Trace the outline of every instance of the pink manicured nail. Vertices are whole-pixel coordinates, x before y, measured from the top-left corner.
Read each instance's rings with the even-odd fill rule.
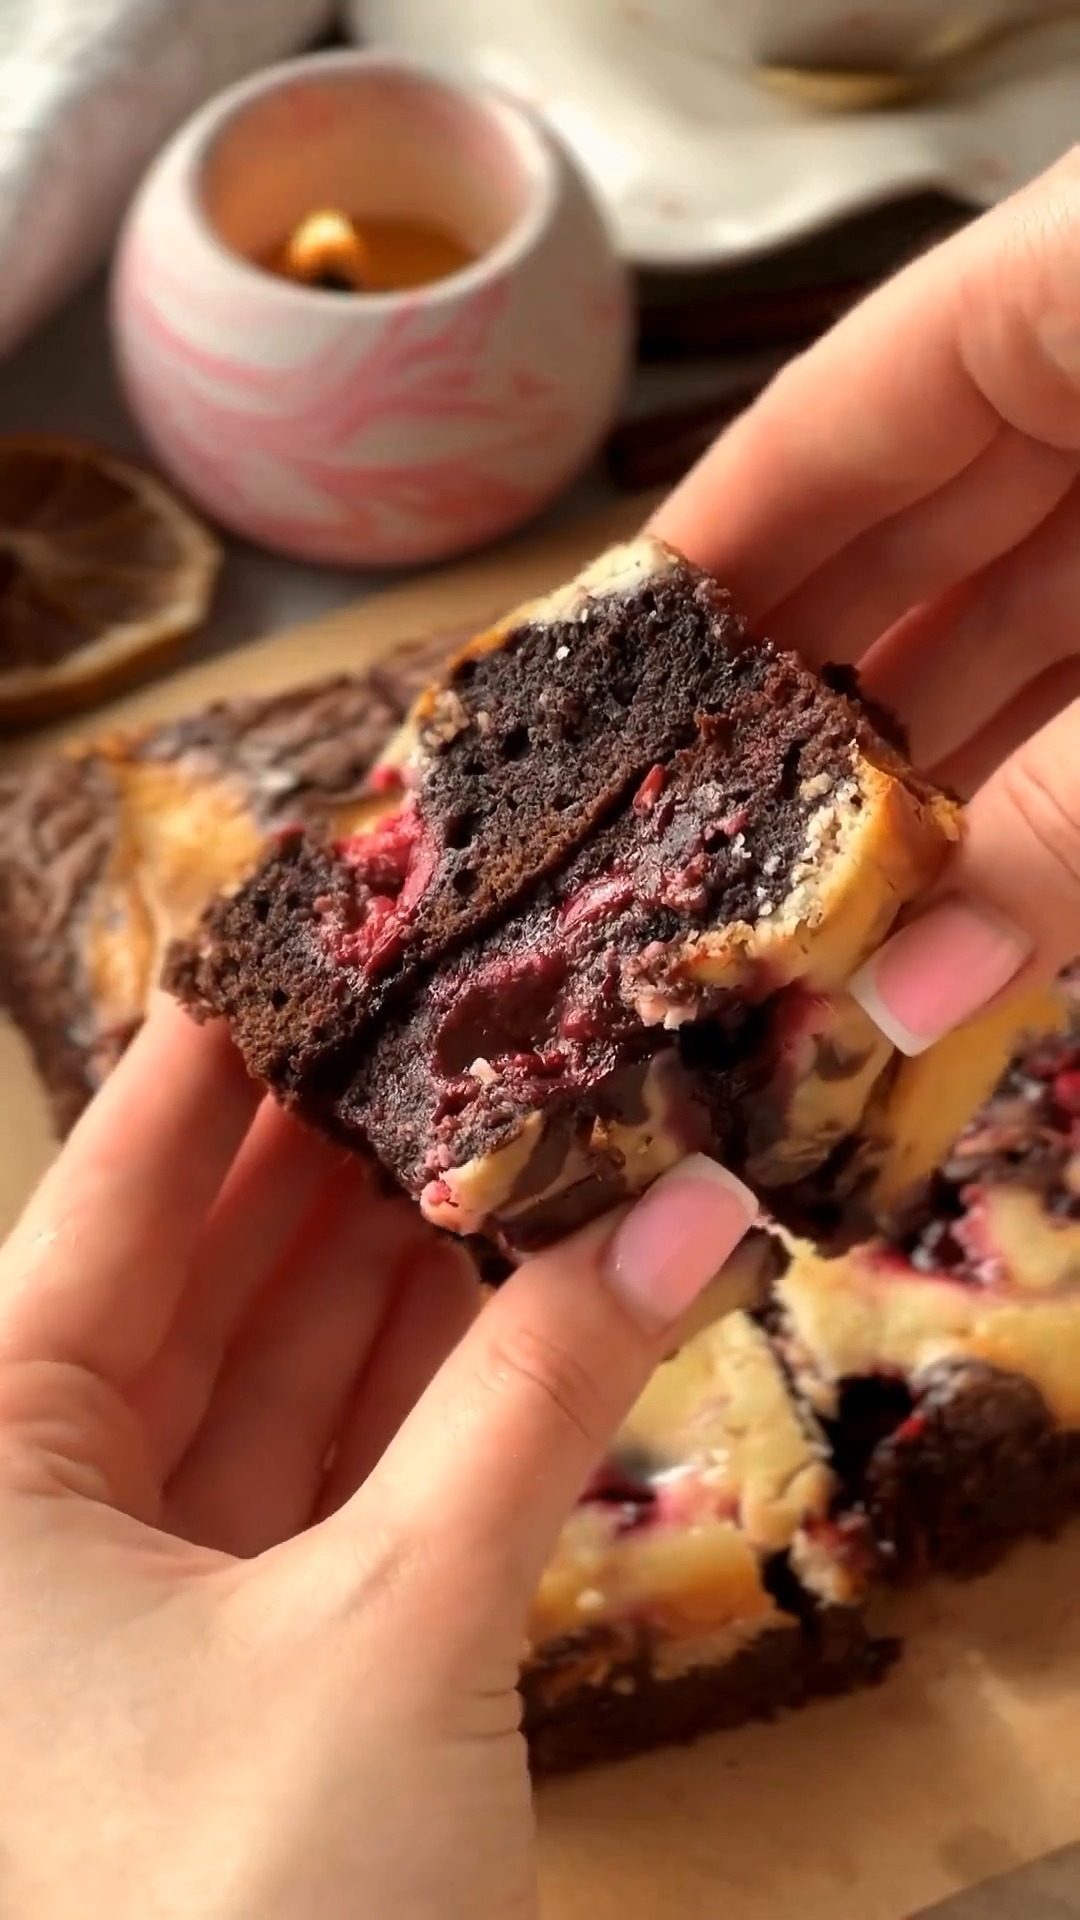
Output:
[[[1034,945],[1029,936],[985,906],[954,898],[944,901],[898,932],[856,973],[849,985],[850,993],[883,1033],[905,1055],[916,1056],[975,1013],[1007,985],[1029,958]]]
[[[705,1156],[692,1155],[656,1181],[617,1228],[603,1260],[603,1277],[640,1318],[659,1326],[675,1322],[714,1276],[757,1218],[759,1208],[753,1194],[725,1169]]]

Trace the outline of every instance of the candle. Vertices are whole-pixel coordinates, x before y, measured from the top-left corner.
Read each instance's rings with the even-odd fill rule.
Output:
[[[354,218],[335,208],[316,209],[300,221],[262,264],[276,275],[327,291],[357,293],[408,290],[445,278],[469,263],[473,256],[458,238],[442,228],[420,220],[375,216]]]
[[[159,158],[131,208],[116,270],[114,320],[122,380],[157,455],[205,508],[237,532],[309,562],[398,568],[433,563],[498,539],[546,506],[591,457],[611,420],[625,372],[630,324],[626,277],[584,180],[534,117],[499,92],[381,52],[330,51],[264,70],[200,111]]]

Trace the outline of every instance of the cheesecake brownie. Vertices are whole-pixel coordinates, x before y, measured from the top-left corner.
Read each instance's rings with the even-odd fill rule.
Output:
[[[878,1234],[900,1240],[915,1217],[931,1203],[936,1173],[975,1113],[994,1096],[997,1084],[1015,1059],[1038,1048],[1044,1039],[1067,1033],[1074,1017],[1071,996],[1057,985],[1025,991],[982,1013],[916,1058],[893,1057],[874,1085],[862,1116],[857,1139],[844,1140],[808,1177],[787,1191],[787,1216],[805,1237],[836,1252]]]
[[[832,1513],[836,1486],[822,1429],[795,1397],[767,1335],[751,1317],[739,1311],[707,1328],[659,1368],[566,1526],[535,1601],[522,1686],[531,1759],[538,1773],[581,1766],[765,1717],[820,1695],[850,1690],[879,1678],[892,1650],[868,1632],[862,1606],[872,1560],[860,1519],[837,1522]]]
[[[873,1596],[877,1578],[910,1579],[933,1569],[967,1575],[987,1568],[1022,1534],[1049,1534],[1080,1510],[1080,994],[1070,980],[1053,999],[1054,1028],[1008,1063],[990,1099],[961,1132],[895,1233],[831,1259],[790,1240],[787,1266],[765,1302],[704,1328],[658,1372],[567,1526],[538,1597],[523,1693],[537,1767],[578,1765],[739,1723],[788,1704],[876,1679],[896,1649],[873,1637]],[[970,1033],[950,1045],[951,1074],[969,1094],[985,1070],[985,1046]],[[990,1022],[999,1040],[1019,1018],[1016,1009]],[[899,1140],[906,1172],[910,1135]]]
[[[1080,1507],[1080,1015],[1075,981],[1062,984],[1063,1018],[1057,1032],[1030,1045],[1007,1067],[994,1094],[941,1161],[918,1208],[889,1235],[829,1260],[802,1246],[777,1284],[771,1320],[793,1377],[831,1434],[834,1460],[856,1510],[866,1515],[885,1562],[901,1578],[931,1566],[966,1573],[992,1563],[1018,1534],[1051,1532]]]
[[[688,1150],[707,1149],[747,1176],[782,1210],[784,1193],[852,1136],[892,1050],[841,986],[910,900],[935,878],[958,831],[956,806],[914,774],[844,678],[815,676],[795,657],[747,635],[721,588],[668,550],[646,539],[597,563],[576,582],[473,642],[420,702],[382,773],[384,817],[331,847],[286,834],[248,884],[211,908],[196,939],[174,952],[169,980],[196,1012],[225,1015],[253,1072],[334,1138],[374,1151],[440,1227],[489,1236],[516,1253],[541,1245],[648,1181]]]
[[[316,833],[347,834],[363,816],[364,777],[420,688],[453,645],[450,635],[402,649],[387,663],[351,677],[337,677],[284,693],[221,703],[137,735],[107,739],[51,755],[0,782],[0,994],[27,1037],[48,1089],[58,1129],[64,1132],[138,1027],[169,940],[192,929],[209,896],[240,881],[258,862],[273,831],[301,820]]]

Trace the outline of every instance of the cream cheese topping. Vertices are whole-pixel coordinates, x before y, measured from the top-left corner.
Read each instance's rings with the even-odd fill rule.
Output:
[[[766,1335],[746,1314],[736,1312],[706,1329],[657,1370],[619,1433],[613,1455],[642,1461],[655,1502],[639,1526],[629,1525],[620,1505],[591,1500],[573,1513],[540,1586],[529,1632],[534,1642],[558,1639],[589,1625],[629,1619],[648,1623],[682,1644],[673,1655],[677,1670],[691,1644],[708,1642],[717,1658],[716,1634],[727,1634],[732,1652],[749,1634],[786,1621],[763,1580],[763,1566],[769,1555],[789,1549],[806,1569],[811,1590],[835,1605],[855,1600],[859,1582],[813,1524],[826,1518],[834,1486],[821,1435],[800,1415]]]
[[[939,1362],[972,1358],[1026,1377],[1040,1389],[1054,1419],[1063,1427],[1080,1429],[1080,1226],[1048,1218],[1036,1196],[1019,1188],[996,1188],[983,1195],[987,1235],[997,1247],[1004,1267],[998,1282],[985,1286],[966,1280],[912,1271],[901,1258],[871,1245],[831,1261],[802,1246],[775,1291],[785,1313],[791,1356],[802,1388],[825,1412],[835,1408],[835,1389],[844,1378],[892,1372],[914,1380]]]

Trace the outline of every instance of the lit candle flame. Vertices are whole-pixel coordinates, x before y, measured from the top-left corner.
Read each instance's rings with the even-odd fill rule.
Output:
[[[328,209],[314,212],[301,221],[286,243],[283,262],[284,270],[289,277],[309,285],[320,285],[362,291],[367,283],[367,252],[363,240],[350,219],[339,211]]]

